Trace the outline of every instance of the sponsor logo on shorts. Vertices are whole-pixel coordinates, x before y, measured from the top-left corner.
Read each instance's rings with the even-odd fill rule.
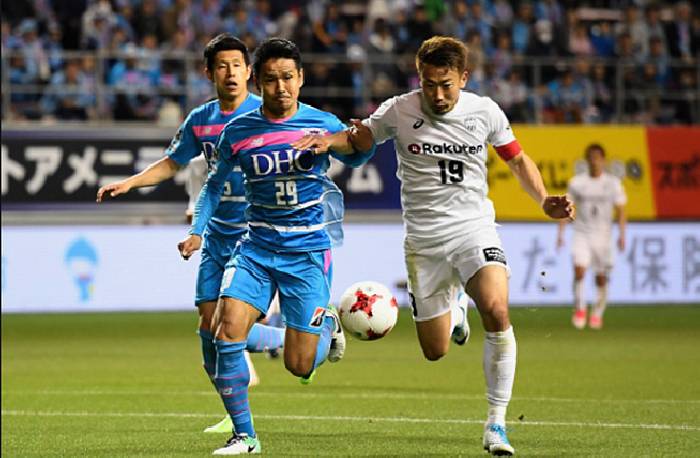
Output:
[[[318,328],[322,326],[324,317],[325,317],[326,309],[323,307],[317,307],[314,312],[309,324],[310,327],[314,327]]]
[[[483,249],[484,257],[487,262],[497,262],[502,264],[507,265],[506,258],[504,253],[502,249],[498,247],[489,247]]]

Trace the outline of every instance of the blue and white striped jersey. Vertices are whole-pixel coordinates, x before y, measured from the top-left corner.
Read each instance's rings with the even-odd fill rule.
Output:
[[[260,107],[261,99],[257,95],[249,94],[245,101],[234,112],[222,112],[218,100],[212,100],[193,109],[176,133],[165,153],[169,157],[179,165],[185,166],[194,158],[201,154],[205,156],[210,171],[216,162],[215,148],[217,139],[226,124],[235,117]],[[245,214],[246,202],[242,175],[240,168],[236,167],[229,173],[224,183],[224,190],[221,201],[208,226],[209,231],[225,237],[240,237],[247,229]]]
[[[191,233],[200,235],[217,206],[227,175],[238,165],[244,174],[245,193],[249,206],[246,213],[249,229],[248,236],[253,243],[273,251],[296,252],[322,250],[342,242],[343,195],[326,174],[329,164],[329,155],[315,155],[308,151],[295,150],[289,144],[308,134],[331,134],[344,129],[345,125],[335,116],[299,102],[298,110],[292,117],[282,120],[268,120],[258,109],[236,118],[225,126],[217,143],[218,162],[210,174],[197,203]],[[374,149],[348,156],[330,153],[348,165],[356,167],[367,161],[375,153]]]

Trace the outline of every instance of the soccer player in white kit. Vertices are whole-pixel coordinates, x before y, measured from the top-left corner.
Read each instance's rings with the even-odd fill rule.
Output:
[[[508,283],[509,269],[496,228],[494,207],[488,197],[487,170],[487,143],[492,144],[528,193],[551,218],[573,218],[573,206],[566,196],[548,196],[538,169],[516,141],[506,116],[493,100],[461,91],[467,81],[467,49],[461,41],[450,37],[434,37],[422,43],[416,57],[416,64],[422,88],[387,100],[367,119],[361,122],[355,120],[351,129],[327,137],[309,136],[292,145],[300,149],[313,149],[319,153],[349,142],[356,150],[365,150],[372,144],[394,139],[399,162],[397,174],[401,181],[401,197],[406,234],[404,246],[409,280],[409,290],[419,341],[425,357],[430,361],[438,360],[447,353],[451,339],[460,345],[467,341],[469,330],[466,315],[466,293],[476,302],[486,333],[483,364],[487,384],[488,416],[484,430],[483,447],[493,455],[511,455],[515,452],[505,433],[505,417],[515,375],[516,344],[508,312]]]
[[[626,196],[620,178],[605,172],[605,151],[600,144],[590,144],[585,151],[585,158],[588,165],[588,173],[574,176],[569,182],[568,194],[577,208],[578,217],[573,225],[574,233],[571,247],[574,266],[574,294],[575,308],[571,323],[578,329],[584,329],[587,319],[587,308],[585,299],[583,282],[586,270],[590,267],[595,273],[595,281],[597,288],[597,301],[588,318],[588,324],[591,329],[601,329],[603,325],[603,315],[606,307],[608,275],[613,266],[612,231],[613,212],[615,211],[619,229],[617,246],[620,251],[624,251],[626,218],[625,213]],[[564,229],[567,222],[561,221],[559,227],[557,246],[561,248],[564,244]]]

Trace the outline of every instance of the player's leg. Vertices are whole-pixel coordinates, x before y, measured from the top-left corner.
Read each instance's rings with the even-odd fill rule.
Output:
[[[487,388],[488,413],[483,440],[484,449],[495,455],[509,455],[515,452],[505,434],[505,422],[507,407],[511,397],[516,365],[516,343],[508,312],[508,269],[503,265],[486,265],[467,281],[467,292],[473,298],[480,313],[485,331],[485,338],[483,364]]]
[[[574,311],[572,317],[572,323],[575,328],[582,329],[585,327],[587,318],[587,307],[584,293],[585,289],[584,281],[586,271],[591,262],[592,253],[588,239],[584,235],[575,233],[572,242],[572,255],[574,267],[573,292],[574,296]]]
[[[248,400],[248,387],[250,379],[250,375],[245,358],[245,351],[247,334],[262,312],[248,303],[231,297],[222,297],[219,302],[216,319],[214,323],[215,328],[217,356],[215,383],[224,405],[233,423],[232,436],[225,446],[215,451],[214,455],[223,455],[253,453],[259,453],[261,448],[259,440],[256,435]]]
[[[436,361],[447,353],[451,337],[458,343],[463,344],[467,340],[469,332],[466,309],[468,300],[452,267],[446,262],[440,247],[430,250],[417,250],[406,241],[405,246],[405,258],[408,274],[408,290],[419,343],[426,359]]]
[[[249,331],[259,317],[267,312],[274,291],[276,287],[264,266],[272,260],[259,257],[251,248],[239,245],[235,255],[227,265],[221,284],[220,298],[215,316],[214,327],[216,337],[217,361],[215,382],[224,405],[234,424],[234,434],[224,447],[213,453],[220,454],[260,453],[260,444],[255,433],[248,401],[248,385],[250,376],[245,360],[244,352]]]
[[[608,287],[608,273],[611,269],[613,264],[613,252],[610,238],[606,237],[595,241],[597,242],[593,247],[593,252],[592,267],[595,272],[595,282],[597,290],[597,299],[589,317],[589,328],[596,330],[602,329],[603,323],[603,316],[607,305]]]
[[[281,310],[286,319],[287,327],[284,356],[285,366],[292,374],[308,380],[316,369],[328,358],[334,334],[340,329],[338,320],[326,306],[318,306],[318,304],[328,304],[330,297],[330,279],[331,267],[330,250],[302,253],[293,253],[276,257],[279,261],[273,273],[279,290]]]

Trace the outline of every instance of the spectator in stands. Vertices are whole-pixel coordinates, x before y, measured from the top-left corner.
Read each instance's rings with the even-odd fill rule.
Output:
[[[656,67],[656,82],[662,88],[668,85],[671,74],[669,63],[669,58],[662,42],[661,38],[657,36],[653,36],[649,41],[648,47],[649,51],[646,58],[646,62]]]
[[[590,40],[596,56],[607,58],[615,55],[615,37],[613,33],[611,24],[606,21],[601,21],[601,22],[592,26],[591,29]]]
[[[487,54],[490,54],[494,47],[493,36],[493,28],[491,18],[484,13],[483,8],[480,2],[474,2],[471,6],[471,15],[468,20],[468,30],[477,32],[481,38],[482,47]]]
[[[155,120],[160,103],[152,77],[140,65],[138,51],[132,44],[125,51],[127,55],[125,59],[116,63],[110,72],[108,80],[115,93],[113,100],[113,117],[117,120]]]
[[[558,0],[538,0],[535,4],[535,16],[537,20],[546,20],[550,22],[554,28],[560,27],[564,25],[564,10],[559,3]]]
[[[680,70],[679,79],[679,84],[678,89],[683,96],[675,102],[674,120],[686,124],[697,124],[700,119],[700,113],[698,113],[698,103],[700,102],[697,88],[699,83],[696,78],[696,71],[691,68],[684,68]]]
[[[445,34],[464,40],[466,37],[468,29],[469,13],[467,2],[463,0],[457,0],[452,5],[450,14],[445,15],[443,26]]]
[[[523,123],[531,121],[529,114],[530,110],[528,104],[529,90],[522,80],[521,73],[517,70],[512,70],[506,75],[506,79],[496,78],[491,85],[491,96],[505,112],[509,120],[513,123]]]
[[[644,56],[647,54],[649,41],[648,32],[644,22],[641,16],[639,7],[633,4],[629,4],[625,9],[623,20],[615,25],[615,34],[618,35],[624,33],[629,34],[634,52]]]
[[[195,35],[208,36],[214,36],[220,31],[222,24],[222,18],[221,14],[222,6],[220,0],[201,0],[194,3],[192,9],[193,16],[191,19]]]
[[[699,50],[693,48],[693,41],[691,35],[691,8],[689,3],[685,1],[681,1],[676,4],[674,11],[674,20],[666,26],[665,31],[666,39],[669,46],[670,55],[675,58],[680,58],[687,61],[692,60],[697,54]]]
[[[513,50],[516,55],[523,55],[527,52],[530,42],[532,34],[531,32],[534,21],[533,10],[532,4],[528,1],[524,1],[519,4],[517,16],[514,21],[512,27],[512,38]]]
[[[19,52],[23,53],[24,61],[26,68],[26,75],[30,81],[35,83],[46,82],[50,79],[51,73],[48,56],[43,47],[38,35],[38,26],[35,20],[31,19],[24,19],[18,27],[18,32],[21,38]]]
[[[407,44],[407,49],[403,50],[406,52],[413,52],[417,51],[421,43],[435,34],[433,23],[430,22],[424,7],[420,4],[415,6],[412,15],[409,15],[406,26],[407,28],[409,40]]]
[[[579,57],[587,57],[593,55],[594,49],[588,34],[588,30],[584,24],[576,22],[573,29],[573,33],[571,33],[569,37],[568,50],[570,54]]]
[[[489,14],[491,17],[493,22],[493,26],[498,29],[505,30],[509,28],[513,22],[513,9],[510,2],[506,0],[495,0],[490,9],[489,7]]]
[[[614,106],[613,91],[610,84],[606,66],[599,62],[593,65],[591,82],[593,106],[595,110],[593,122],[598,122],[607,123],[611,118],[614,111]]]
[[[658,4],[650,4],[645,10],[645,15],[644,28],[648,43],[652,37],[657,37],[662,41],[664,49],[668,49],[666,41],[666,36],[664,28],[660,18],[660,10]]]
[[[72,59],[66,61],[64,69],[52,75],[51,81],[41,100],[41,107],[43,114],[63,120],[85,120],[95,117],[95,89],[94,84],[89,84],[88,78],[82,71],[80,61]]]
[[[495,75],[499,78],[504,78],[510,73],[513,63],[513,56],[511,50],[510,34],[506,31],[498,33],[496,40],[496,46],[491,55],[490,61],[494,64]]]
[[[252,26],[252,32],[258,42],[262,42],[268,37],[277,35],[277,26],[270,16],[270,4],[268,0],[255,0],[254,7],[250,15]],[[342,52],[346,51],[343,47]],[[340,25],[343,25],[342,20]]]
[[[53,74],[61,70],[64,65],[64,51],[62,41],[62,30],[59,24],[52,22],[47,25],[47,33],[42,40],[42,46],[44,49],[48,60],[51,73]]]
[[[132,25],[137,38],[135,39],[140,40],[143,36],[151,34],[156,36],[159,41],[163,39],[163,35],[160,16],[161,14],[157,0],[141,0],[141,6],[136,10]],[[199,17],[195,14],[192,19]]]

